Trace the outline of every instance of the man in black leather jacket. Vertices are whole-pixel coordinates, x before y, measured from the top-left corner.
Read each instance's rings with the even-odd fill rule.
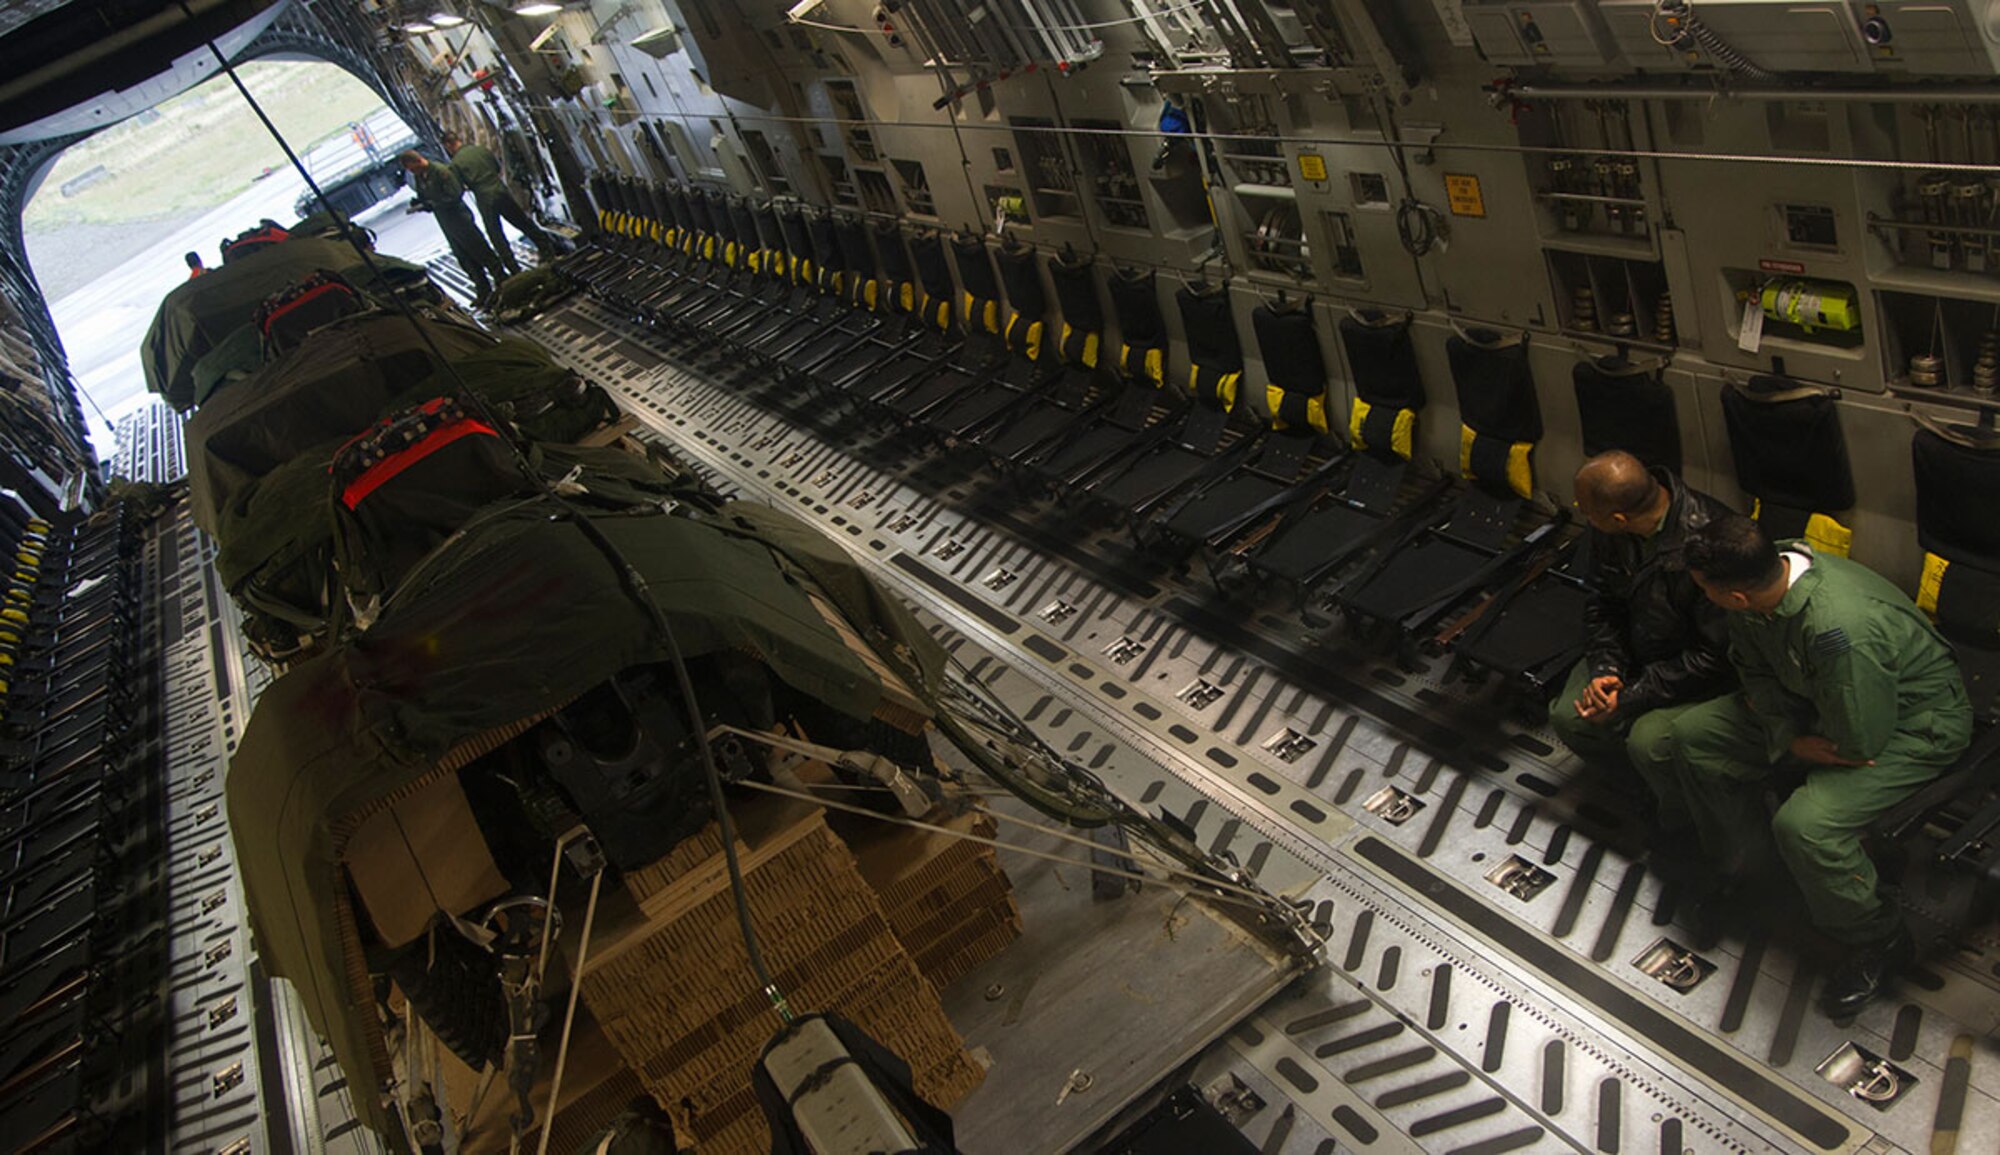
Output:
[[[1585,460],[1575,476],[1576,505],[1591,527],[1598,586],[1586,610],[1587,650],[1551,707],[1550,724],[1564,743],[1589,762],[1635,769],[1660,803],[1659,830],[1678,831],[1690,825],[1674,779],[1673,718],[1685,708],[1730,691],[1736,680],[1728,658],[1725,618],[1702,594],[1683,564],[1683,548],[1692,532],[1730,511],[1721,502],[1690,488],[1668,470],[1650,470],[1629,453],[1614,450]]]

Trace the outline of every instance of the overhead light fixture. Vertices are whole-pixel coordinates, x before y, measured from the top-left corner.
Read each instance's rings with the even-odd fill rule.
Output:
[[[412,34],[425,34],[432,33],[438,30],[433,24],[422,21],[411,21],[403,24],[402,28],[404,32]]]
[[[429,16],[429,22],[439,28],[452,28],[466,23],[466,19],[447,10],[441,10]]]
[[[656,58],[661,58],[675,51],[677,43],[675,38],[679,30],[670,23],[650,28],[633,37],[627,42],[629,46],[636,48]]]
[[[544,0],[522,4],[512,9],[513,13],[520,16],[531,17],[548,15],[561,11],[564,5],[558,3],[551,3]]]
[[[551,23],[529,43],[529,51],[541,51],[545,45],[562,31],[562,25]]]

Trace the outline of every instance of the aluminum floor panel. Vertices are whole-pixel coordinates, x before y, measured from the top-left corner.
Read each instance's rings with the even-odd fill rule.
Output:
[[[1303,627],[1279,607],[1219,602],[1171,573],[1058,525],[987,474],[854,428],[725,366],[699,370],[629,355],[653,344],[643,330],[586,301],[526,327],[581,373],[614,389],[646,426],[732,492],[784,505],[830,532],[915,603],[963,659],[990,672],[1027,717],[1087,760],[1096,742],[1139,753],[1101,769],[1119,790],[1188,819],[1204,844],[1230,850],[1272,888],[1314,903],[1333,965],[1297,983],[1284,1014],[1269,1008],[1201,1061],[1235,1068],[1278,1095],[1244,1130],[1267,1141],[1281,1111],[1291,1115],[1278,1150],[1931,1151],[1959,1096],[1958,1151],[2000,1150],[2000,1062],[1990,1045],[1992,942],[1968,942],[1963,957],[1939,959],[1850,1025],[1830,1023],[1808,1007],[1815,952],[1794,934],[1693,944],[1662,882],[1615,848],[1630,821],[1538,728],[1513,723],[1460,687],[1442,684],[1435,661],[1386,659]],[[1880,1111],[1814,1070],[1847,1043],[1889,1058],[1916,1082]],[[1712,971],[1684,994],[1634,965],[1662,937],[1693,947]],[[1525,901],[1486,879],[1515,856],[1552,877]],[[1968,1064],[1946,1061],[1959,1039],[1975,1040]],[[572,314],[603,330],[599,338],[565,321]]]

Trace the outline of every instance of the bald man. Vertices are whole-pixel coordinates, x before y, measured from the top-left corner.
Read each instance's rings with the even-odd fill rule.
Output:
[[[1590,526],[1598,583],[1586,610],[1587,650],[1551,706],[1550,723],[1563,742],[1587,761],[1616,768],[1631,767],[1644,780],[1660,808],[1657,835],[1684,833],[1691,821],[1676,782],[1672,721],[1685,708],[1729,691],[1736,681],[1728,657],[1725,617],[1704,596],[1684,566],[1683,551],[1690,534],[1730,511],[1720,502],[1688,487],[1668,470],[1650,470],[1629,452],[1611,451],[1587,459],[1574,477],[1575,504]]]

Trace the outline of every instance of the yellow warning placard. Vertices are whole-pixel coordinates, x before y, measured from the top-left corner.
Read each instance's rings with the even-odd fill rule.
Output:
[[[1322,182],[1328,180],[1328,170],[1324,158],[1318,154],[1302,153],[1298,157],[1298,164],[1301,178],[1309,182]]]
[[[1449,209],[1453,215],[1483,218],[1486,214],[1480,180],[1476,175],[1447,173],[1444,178]]]

